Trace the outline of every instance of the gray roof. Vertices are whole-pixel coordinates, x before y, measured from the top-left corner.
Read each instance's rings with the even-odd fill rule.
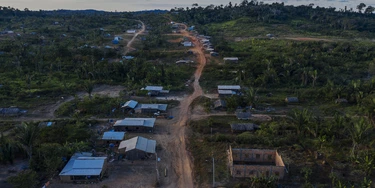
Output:
[[[168,105],[166,104],[142,104],[138,105],[137,109],[153,109],[162,111],[166,111]]]
[[[229,60],[227,61],[238,61],[238,57],[224,57],[223,60],[225,61]]]
[[[152,91],[158,91],[163,90],[163,87],[161,86],[146,86],[145,90]]]
[[[259,126],[253,123],[232,123],[234,124],[230,124],[232,130],[247,131],[252,131],[256,129],[259,129]]]
[[[241,86],[239,85],[218,85],[218,90],[240,90],[241,88]]]
[[[115,122],[114,126],[139,126],[150,127],[154,127],[155,121],[157,119],[153,118],[126,118],[123,120],[119,120]]]
[[[103,137],[102,135],[102,140],[123,140],[125,135],[125,132],[114,132],[110,131],[108,132],[104,132]]]
[[[286,97],[285,101],[288,102],[299,102],[298,97]]]
[[[237,93],[235,91],[229,90],[218,90],[218,93],[222,95],[234,95]]]
[[[19,108],[11,107],[9,108],[0,108],[0,114],[16,114],[20,113],[21,110]]]
[[[121,142],[118,149],[121,149],[126,148],[126,151],[124,152],[127,152],[131,150],[136,149],[149,153],[155,153],[156,145],[156,141],[154,140],[150,140],[140,136],[138,136],[131,139],[127,140]]]
[[[133,109],[137,106],[138,102],[133,100],[130,100],[126,102],[122,107],[123,108],[132,108]]]
[[[102,172],[105,161],[108,157],[91,157],[92,153],[83,152],[85,153],[77,153],[73,155],[59,175],[62,176],[83,176],[94,175],[98,175]]]

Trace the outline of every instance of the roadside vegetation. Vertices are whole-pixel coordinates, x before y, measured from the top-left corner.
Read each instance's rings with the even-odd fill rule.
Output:
[[[207,94],[217,93],[217,85],[242,85],[242,95],[223,98],[227,105],[224,109],[229,115],[237,110],[249,110],[253,114],[271,117],[271,121],[260,121],[248,120],[247,122],[259,124],[261,128],[254,132],[232,133],[229,123],[242,121],[236,120],[234,116],[222,117],[216,115],[204,120],[189,122],[192,129],[189,148],[194,158],[196,180],[203,186],[212,183],[212,157],[214,157],[216,169],[215,178],[218,184],[231,187],[273,187],[277,186],[314,187],[372,187],[375,180],[373,175],[374,169],[373,163],[375,159],[372,139],[375,135],[373,110],[375,93],[373,68],[375,61],[373,37],[373,29],[375,25],[374,8],[370,6],[358,6],[359,13],[352,10],[337,10],[330,8],[314,7],[310,5],[295,7],[277,3],[267,4],[255,1],[243,1],[238,4],[202,7],[196,4],[189,8],[172,9],[179,12],[174,17],[195,27],[198,32],[211,37],[210,41],[220,56],[210,58],[199,81]],[[242,148],[277,149],[281,154],[287,167],[288,175],[282,180],[264,177],[256,178],[232,179],[227,168],[227,150],[229,146]],[[200,98],[195,101],[194,106],[201,104],[208,115],[218,113],[213,108],[214,99]],[[299,102],[294,104],[285,103],[285,97],[297,97]],[[222,57],[239,57],[238,63],[222,61]]]

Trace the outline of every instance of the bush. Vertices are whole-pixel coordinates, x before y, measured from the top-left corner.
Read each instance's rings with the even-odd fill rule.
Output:
[[[20,172],[18,175],[14,176],[8,178],[8,182],[14,186],[16,188],[32,188],[37,187],[35,186],[39,184],[38,176],[36,172],[32,170],[27,170]]]

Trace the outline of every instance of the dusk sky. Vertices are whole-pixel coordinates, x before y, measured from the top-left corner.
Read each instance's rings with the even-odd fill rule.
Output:
[[[139,10],[162,9],[170,10],[171,8],[178,7],[190,7],[194,3],[198,3],[199,5],[204,7],[211,4],[218,5],[222,4],[224,5],[228,4],[230,0],[173,0],[175,1],[167,0],[1,0],[0,3],[1,6],[9,6],[14,7],[20,9],[28,8],[32,10],[40,10],[71,9],[75,10],[78,9],[93,9],[111,11],[135,11]],[[360,4],[362,2],[368,6],[369,5],[375,6],[375,0],[263,0],[264,3],[283,2],[288,5],[307,5],[312,3],[318,6],[329,7],[343,8],[346,7],[355,9],[356,5]],[[231,0],[232,4],[239,3],[243,0]]]

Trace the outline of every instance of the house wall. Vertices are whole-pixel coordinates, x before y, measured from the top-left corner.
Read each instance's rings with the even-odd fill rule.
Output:
[[[275,163],[276,155],[276,154],[275,150],[270,150],[246,149],[236,149],[232,150],[232,156],[234,161],[254,162],[259,163]]]
[[[274,176],[280,179],[284,178],[285,172],[285,166],[280,155],[279,155],[277,151],[273,150],[246,149],[233,149],[230,147],[228,151],[228,157],[230,172],[232,176],[238,178],[245,177],[268,176]],[[251,165],[243,164],[232,164],[235,162],[249,162],[260,163],[258,164]],[[262,165],[262,163],[275,163],[275,165]]]
[[[136,160],[145,159],[147,156],[146,152],[135,149],[131,150],[125,153],[125,158],[129,160]]]
[[[107,145],[107,146],[112,143],[112,144],[119,145],[122,140],[124,140],[124,138],[121,140],[100,140],[99,139],[98,144],[103,145]]]
[[[116,126],[114,127],[115,131],[123,131],[127,132],[125,131],[134,132],[153,132],[153,128],[141,126]]]
[[[232,177],[239,178],[254,177],[267,176],[265,177],[273,176],[278,177],[276,178],[280,179],[284,178],[285,172],[284,167],[277,166],[255,165],[233,165],[229,167],[231,168],[230,169]]]
[[[90,179],[86,179],[86,176],[77,176],[61,175],[59,176],[61,181],[65,183],[83,182],[96,182],[103,178],[107,173],[108,168],[108,164],[107,160],[105,160],[103,166],[102,172],[101,172],[100,176],[97,177],[93,176],[92,175]]]

